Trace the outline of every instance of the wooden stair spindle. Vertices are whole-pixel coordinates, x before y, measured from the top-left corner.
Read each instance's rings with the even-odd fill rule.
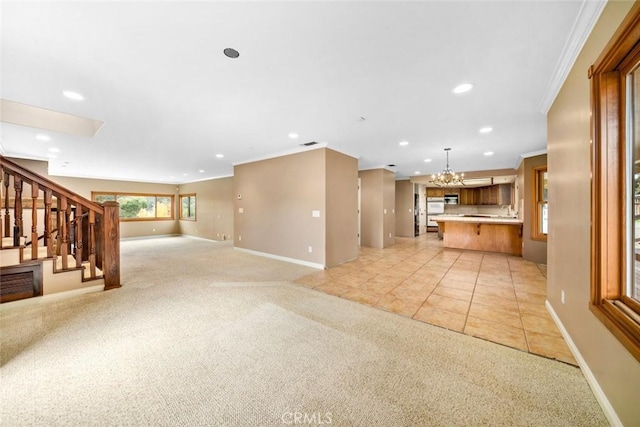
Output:
[[[4,192],[5,201],[4,204],[5,208],[4,223],[4,237],[10,237],[10,210],[9,212],[10,201],[9,194],[10,176],[8,172],[4,171],[3,176],[4,176],[3,183],[5,191]]]
[[[67,211],[67,197],[62,197],[58,200],[60,200],[59,217],[61,221],[59,222],[58,240],[61,241],[60,246],[60,254],[59,254],[62,258],[62,269],[64,270],[68,269],[68,240],[68,232],[67,228],[68,224]]]
[[[37,222],[37,203],[38,199],[39,187],[37,182],[33,182],[31,185],[32,209],[32,216],[31,239],[31,260],[38,260],[38,245]]]
[[[75,220],[75,232],[74,241],[75,251],[76,267],[81,268],[82,266],[82,254],[83,250],[82,231],[82,222],[83,220],[82,207],[79,203],[76,207],[74,222]]]
[[[61,211],[62,213],[61,204],[61,199],[57,196],[56,207],[56,223],[57,233],[56,238],[55,257],[59,256],[61,253],[61,245],[62,241],[61,228]]]
[[[14,216],[13,243],[14,246],[20,246],[23,228],[22,207],[22,196],[23,182],[21,177],[17,175],[14,175],[14,189],[15,193],[14,204]]]
[[[95,213],[92,209],[89,213],[89,262],[90,274],[91,278],[96,277],[96,249],[95,226],[96,221],[95,218]]]
[[[45,209],[44,220],[44,243],[47,248],[47,258],[53,258],[53,242],[51,237],[52,229],[51,220],[52,222],[52,190],[47,188],[44,191],[45,195],[44,196]]]

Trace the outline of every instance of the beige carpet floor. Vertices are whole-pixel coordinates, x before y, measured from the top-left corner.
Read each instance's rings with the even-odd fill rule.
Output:
[[[177,237],[122,242],[122,289],[0,312],[0,426],[89,426],[219,426],[325,425],[350,426],[472,426],[485,425],[524,426],[584,426],[607,425],[606,419],[578,368],[291,284],[291,280],[309,273],[311,269],[234,251],[229,244]]]

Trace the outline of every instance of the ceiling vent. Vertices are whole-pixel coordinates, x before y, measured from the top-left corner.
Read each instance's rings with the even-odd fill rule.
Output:
[[[299,145],[308,147],[311,146],[319,144],[317,143],[319,142],[312,141],[310,142],[309,142],[301,144]]]

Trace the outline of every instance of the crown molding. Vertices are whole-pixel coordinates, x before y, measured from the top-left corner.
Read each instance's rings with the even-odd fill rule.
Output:
[[[555,73],[550,81],[539,106],[539,111],[546,115],[558,94],[586,41],[597,21],[606,4],[607,0],[584,0],[575,21],[555,68]]]

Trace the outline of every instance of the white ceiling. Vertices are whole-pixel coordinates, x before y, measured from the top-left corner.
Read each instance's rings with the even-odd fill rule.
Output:
[[[444,147],[451,147],[450,165],[456,172],[514,168],[522,154],[546,149],[546,110],[602,7],[602,1],[398,1],[170,2],[1,2],[1,98],[105,122],[95,137],[81,137],[2,122],[0,147],[7,156],[45,159],[53,146],[61,151],[50,162],[51,174],[174,183],[232,175],[233,164],[298,150],[301,143],[316,141],[359,158],[360,170],[394,164],[398,177],[435,173],[445,167]],[[451,89],[465,81],[474,84],[472,92],[455,96]],[[66,89],[84,94],[85,101],[72,101],[61,95]],[[238,49],[241,57],[231,60],[222,54],[226,47]],[[491,125],[493,132],[481,135],[479,128]],[[52,138],[46,143],[34,136],[44,133]],[[292,131],[300,135],[296,140],[287,137]]]

